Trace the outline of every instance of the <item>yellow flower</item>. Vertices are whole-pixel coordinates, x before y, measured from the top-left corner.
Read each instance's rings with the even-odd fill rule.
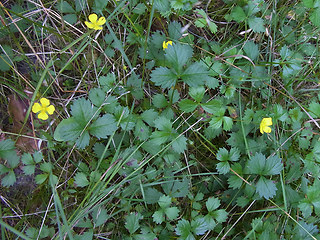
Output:
[[[164,41],[163,42],[163,50],[167,49],[169,44],[170,45],[172,46],[173,42],[172,44],[172,41],[166,41],[168,42]]]
[[[272,118],[263,118],[260,124],[260,130],[261,134],[265,133],[269,133],[271,132],[271,128],[270,127],[272,124]]]
[[[106,19],[104,17],[100,17],[99,20],[96,14],[90,14],[88,18],[89,18],[90,22],[85,21],[86,26],[91,29],[98,30],[102,30],[102,24],[103,26],[106,22]]]
[[[48,118],[48,114],[51,115],[52,115],[55,110],[55,107],[52,105],[50,105],[50,101],[49,100],[45,98],[41,98],[40,101],[41,105],[38,103],[34,103],[34,105],[32,107],[32,112],[35,113],[41,112],[38,114],[38,118],[43,120],[47,120]]]

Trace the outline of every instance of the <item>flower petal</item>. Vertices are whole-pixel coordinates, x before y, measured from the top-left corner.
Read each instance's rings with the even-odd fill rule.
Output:
[[[269,127],[264,127],[264,129],[263,129],[265,133],[271,133],[271,128]]]
[[[95,25],[93,23],[85,21],[85,24],[88,28],[93,29]]]
[[[51,105],[47,107],[46,110],[48,114],[52,115],[54,113],[55,109],[56,108],[52,105]]]
[[[106,21],[105,17],[100,17],[98,21],[97,22],[98,25],[103,25],[107,22]]]
[[[50,101],[49,100],[45,98],[41,98],[40,101],[40,102],[42,106],[42,107],[46,107],[50,105]]]
[[[272,118],[265,118],[263,119],[265,124],[265,125],[269,126],[272,125]]]
[[[47,120],[48,118],[48,116],[45,111],[41,111],[38,115],[38,118],[43,120]]]
[[[42,110],[42,108],[39,103],[34,103],[34,105],[32,107],[32,112],[35,113],[36,113]]]
[[[98,18],[96,14],[90,14],[88,18],[92,23],[96,23]]]

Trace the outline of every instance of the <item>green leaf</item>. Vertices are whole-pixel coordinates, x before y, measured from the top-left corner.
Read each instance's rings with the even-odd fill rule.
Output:
[[[160,86],[163,88],[170,88],[174,86],[175,86],[177,79],[177,75],[174,73],[169,69],[165,67],[160,67],[154,70],[153,70],[150,76],[151,76],[151,81],[153,81],[154,82],[156,86]]]
[[[201,105],[204,110],[209,113],[213,114],[218,113],[216,112],[222,108],[222,105],[220,101],[218,100],[212,100],[206,103],[202,103]],[[223,111],[222,116],[224,113]]]
[[[205,93],[205,88],[202,86],[197,86],[199,87],[194,87],[190,88],[189,93],[190,96],[198,103],[200,103],[201,102],[203,97]]]
[[[13,185],[16,181],[16,177],[14,172],[12,171],[14,170],[10,170],[7,175],[4,176],[1,181],[2,186],[7,187],[9,187]]]
[[[175,43],[171,46],[170,44],[168,47],[165,51],[165,57],[168,63],[168,66],[172,67],[178,74],[181,74],[182,73],[182,69],[183,67],[193,55],[193,52],[191,47],[187,45],[183,45],[179,43]]]
[[[309,202],[307,199],[303,199],[299,204],[298,206],[302,213],[304,218],[306,218],[310,217],[313,211],[313,207]]]
[[[74,101],[72,106],[71,107],[71,111],[72,115],[76,120],[76,121],[80,122],[85,125],[86,124],[91,120],[97,109],[96,107],[93,107],[90,101],[83,98],[81,98]]]
[[[224,209],[220,209],[216,211],[211,215],[216,219],[216,221],[219,223],[225,222],[227,220],[228,214]]]
[[[207,71],[206,67],[204,67],[200,62],[196,62],[192,64],[182,73],[181,78],[181,80],[186,83],[190,86],[192,87],[196,87],[203,84],[209,79],[211,78],[209,75],[209,71]]]
[[[303,2],[305,6],[305,7],[309,8],[313,8],[314,6],[314,0],[303,0]]]
[[[257,45],[252,41],[247,41],[244,46],[243,48],[248,57],[253,61],[256,60],[259,55],[259,50]]]
[[[80,187],[84,187],[89,185],[89,180],[88,182],[87,176],[86,174],[82,172],[78,172],[75,176],[74,178],[76,186]]]
[[[35,163],[39,163],[43,160],[43,156],[41,152],[39,150],[37,153],[36,151],[33,155],[34,161]]]
[[[213,218],[212,218],[210,214],[207,214],[204,218],[206,222],[208,230],[213,230],[216,226],[217,225]]]
[[[75,14],[67,14],[62,17],[66,22],[67,22],[72,25],[76,23],[77,21],[77,15]]]
[[[92,216],[94,224],[94,227],[98,227],[104,224],[109,218],[109,214],[108,214],[106,209],[102,207],[97,208],[95,211],[94,210]]]
[[[159,199],[163,194],[157,190],[153,188],[150,187],[145,190],[145,200],[148,204],[152,204],[157,203]]]
[[[195,110],[198,105],[197,103],[189,99],[184,99],[179,102],[179,104],[180,110],[183,111],[187,113],[192,112]]]
[[[180,23],[176,21],[171,22],[168,26],[168,31],[170,39],[178,40],[179,39],[182,37],[181,29],[182,27]]]
[[[208,211],[211,212],[218,208],[220,205],[221,204],[219,199],[218,198],[210,197],[206,202],[206,206]]]
[[[225,174],[229,172],[230,170],[230,164],[227,162],[221,162],[217,164],[216,168],[220,174]]]
[[[274,156],[267,159],[265,157],[262,153],[256,153],[248,162],[247,166],[251,174],[268,175],[275,175],[280,174],[280,173],[283,168],[283,164],[282,166],[281,160],[278,156]]]
[[[130,232],[128,233],[132,234],[137,231],[140,227],[139,220],[143,218],[143,216],[139,213],[131,213],[126,217],[125,228]]]
[[[50,173],[52,172],[53,166],[50,162],[45,162],[41,164],[40,167],[40,168],[43,172]]]
[[[191,223],[192,231],[197,235],[201,235],[205,234],[205,233],[208,229],[208,227],[204,218],[199,218],[195,220],[192,220]]]
[[[272,197],[276,194],[276,189],[277,191],[276,185],[272,182],[274,181],[264,178],[266,177],[261,176],[259,180],[256,185],[256,192],[260,195],[258,196],[263,197],[267,199],[268,199]]]
[[[170,221],[175,220],[179,215],[179,209],[176,207],[171,207],[164,210],[164,211],[166,215]]]
[[[315,26],[320,27],[320,7],[317,8],[312,12],[310,16],[310,20]]]
[[[23,166],[23,171],[25,175],[30,175],[34,174],[35,170],[35,165],[25,165],[27,166]]]
[[[92,103],[96,106],[99,107],[104,103],[106,96],[105,92],[100,88],[92,88],[89,92],[89,98]]]
[[[152,101],[155,107],[160,108],[164,108],[168,106],[168,102],[166,98],[163,94],[157,94],[153,96],[153,101]]]
[[[195,239],[191,231],[191,225],[188,220],[183,219],[181,220],[179,220],[177,225],[176,226],[175,230],[176,234],[182,237],[182,239],[194,240]]]
[[[143,141],[149,138],[150,134],[150,130],[148,126],[140,119],[138,119],[135,126],[134,134],[138,139],[139,137],[139,140]]]
[[[152,214],[153,220],[154,222],[158,224],[160,224],[165,220],[164,215],[164,214],[163,210],[158,210],[160,211],[155,211],[153,215]]]
[[[14,143],[11,139],[7,139],[7,140],[0,141],[0,158],[6,159],[11,168],[15,168],[19,163],[20,159],[17,155],[15,149]]]
[[[13,58],[13,52],[10,46],[6,45],[2,45],[2,49],[1,49],[4,53],[0,55],[0,70],[3,71],[9,71],[11,69],[12,61],[11,59]]]
[[[75,11],[70,4],[66,1],[62,1],[57,4],[58,10],[62,13],[75,13]]]
[[[248,23],[250,28],[255,32],[265,32],[265,28],[263,19],[261,18],[255,17],[251,17],[250,19],[249,17]]]
[[[242,8],[238,6],[236,6],[236,7],[232,9],[231,14],[232,19],[239,23],[245,20],[247,16],[246,15]]]
[[[150,126],[154,126],[154,122],[157,117],[158,117],[158,113],[152,109],[149,109],[145,111],[141,114],[142,119]]]
[[[187,151],[187,140],[182,134],[181,136],[174,140],[172,144],[172,147],[174,151],[178,153],[183,153],[186,149]]]
[[[162,196],[161,196],[158,202],[159,206],[164,209],[169,207],[171,203],[171,197],[164,195]]]
[[[116,78],[114,73],[108,73],[107,76],[100,76],[98,80],[100,85],[102,86],[104,91],[107,92],[111,90],[114,86],[116,81]]]
[[[21,156],[21,160],[23,164],[28,165],[34,164],[33,158],[32,157],[30,153],[25,153]]]
[[[109,114],[106,114],[101,117],[100,117],[94,122],[90,125],[88,129],[90,133],[98,138],[106,138],[114,133],[117,129],[117,124],[113,115]]]
[[[45,174],[38,174],[35,178],[36,185],[37,184],[39,185],[46,181],[49,176],[46,172]]]

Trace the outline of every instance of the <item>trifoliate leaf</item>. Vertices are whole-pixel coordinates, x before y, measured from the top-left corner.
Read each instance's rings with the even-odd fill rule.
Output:
[[[26,165],[24,166],[23,167],[23,171],[25,174],[26,175],[30,175],[34,174],[35,170],[35,165]]]
[[[230,170],[230,164],[227,162],[221,162],[217,164],[216,168],[220,174],[225,174],[229,172]]]
[[[90,125],[88,129],[90,133],[98,138],[105,138],[110,135],[114,133],[117,129],[117,124],[113,115],[109,114],[106,114],[101,117],[100,117]]]
[[[206,206],[208,211],[211,212],[217,209],[220,205],[220,200],[218,198],[210,197],[206,202]]]
[[[272,197],[276,194],[276,189],[277,191],[276,185],[272,182],[274,181],[264,178],[266,177],[261,176],[259,180],[256,185],[256,192],[260,195],[258,196],[263,197],[267,199],[268,199]]]
[[[177,235],[181,236],[182,239],[194,240],[195,239],[191,231],[192,231],[190,222],[184,219],[180,220],[179,220],[177,225],[176,226],[175,231]]]
[[[265,175],[273,175],[280,174],[281,170],[283,169],[283,166],[280,158],[276,156],[270,157],[270,158],[266,160],[265,156],[261,153],[257,153],[248,161],[248,165],[249,172],[253,174]]]
[[[170,221],[175,220],[179,215],[179,209],[176,207],[171,207],[164,210],[164,211],[167,217]]]
[[[87,176],[86,174],[82,172],[78,172],[75,176],[74,178],[76,186],[80,187],[84,187],[89,185],[89,180],[88,182]]]
[[[23,164],[28,165],[34,164],[33,158],[32,157],[30,153],[25,153],[21,156],[21,160]]]
[[[41,152],[39,150],[37,153],[36,151],[33,155],[34,161],[35,163],[39,163],[43,160],[43,156]]]
[[[163,88],[169,88],[173,87],[176,83],[177,79],[177,75],[169,69],[165,67],[159,67],[152,71],[151,75],[151,81],[155,83],[156,86],[160,86]]]

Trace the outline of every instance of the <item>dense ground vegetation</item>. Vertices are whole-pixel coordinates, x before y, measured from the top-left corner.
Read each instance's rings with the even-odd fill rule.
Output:
[[[291,1],[235,0],[200,1],[192,0],[74,0],[43,1],[37,0],[9,0],[0,2],[0,217],[1,239],[189,239],[320,239],[320,131],[319,54],[320,0]]]

